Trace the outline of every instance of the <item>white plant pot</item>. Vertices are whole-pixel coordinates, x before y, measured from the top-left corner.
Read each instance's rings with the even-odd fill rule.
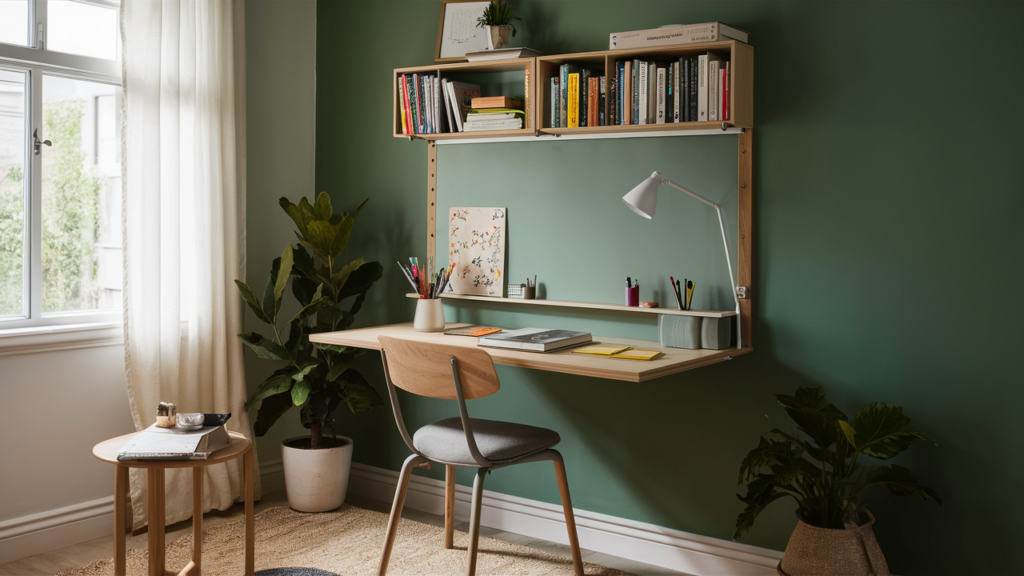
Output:
[[[339,508],[344,502],[347,491],[351,466],[353,442],[350,438],[339,436],[337,438],[346,442],[343,446],[315,450],[289,447],[287,444],[295,440],[308,437],[301,436],[285,440],[282,444],[282,457],[288,502],[290,507],[301,512],[324,512]]]
[[[488,43],[488,49],[494,50],[503,48],[508,43],[510,26],[506,25],[502,26],[491,26],[486,26]]]

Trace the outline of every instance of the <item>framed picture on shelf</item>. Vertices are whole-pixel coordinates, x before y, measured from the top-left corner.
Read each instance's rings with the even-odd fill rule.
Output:
[[[465,54],[485,50],[488,46],[486,29],[477,27],[477,19],[481,16],[488,5],[490,1],[462,0],[442,0],[438,35],[435,52],[435,62],[451,62],[466,61]]]

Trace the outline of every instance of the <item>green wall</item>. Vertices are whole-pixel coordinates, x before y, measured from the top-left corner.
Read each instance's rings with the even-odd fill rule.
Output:
[[[868,505],[878,519],[877,534],[895,573],[1011,573],[1024,571],[1013,543],[1024,537],[1024,505],[1014,496],[1024,480],[1022,438],[1016,427],[1022,395],[1020,370],[1014,364],[1023,305],[1011,292],[1024,282],[1019,264],[1024,187],[1012,170],[1021,155],[1021,115],[1014,112],[1023,79],[1022,3],[702,2],[641,1],[577,2],[519,0],[519,43],[550,54],[605,49],[609,32],[683,22],[725,21],[751,31],[755,48],[756,204],[755,353],[735,360],[638,385],[501,367],[502,391],[469,406],[474,417],[508,419],[559,430],[576,507],[728,540],[741,505],[735,498],[738,463],[762,433],[790,425],[771,394],[820,383],[833,401],[850,414],[873,400],[902,405],[920,428],[940,439],[940,448],[920,444],[900,460],[945,497],[944,507],[874,492]],[[708,281],[705,305],[729,306],[717,253],[700,204],[665,193],[657,220],[645,223],[615,204],[623,192],[656,168],[683,184],[724,199],[735,186],[735,136],[712,137],[439,147],[439,216],[452,204],[509,206],[511,278],[536,273],[551,297],[618,302],[624,275],[635,269],[649,287],[676,268]],[[381,261],[388,272],[368,298],[357,325],[410,321],[413,307],[394,260],[425,252],[426,143],[391,138],[391,69],[432,62],[439,2],[320,2],[317,9],[316,186],[350,209],[369,196],[371,202],[358,220],[349,253]],[[653,321],[575,313],[553,316],[486,306],[448,308],[448,317],[513,326],[579,327],[600,334],[655,338]],[[345,419],[344,432],[356,438],[356,461],[396,470],[407,453],[387,408]],[[554,474],[541,464],[503,470],[487,478],[488,489],[557,503]],[[765,512],[744,542],[782,550],[794,525],[793,506],[785,502]],[[414,426],[456,413],[451,403],[403,397],[407,420]],[[367,355],[363,371],[384,390],[379,360]],[[671,218],[691,218],[678,237],[685,250],[672,245]],[[581,262],[597,262],[587,247],[612,253],[603,265],[581,271]]]

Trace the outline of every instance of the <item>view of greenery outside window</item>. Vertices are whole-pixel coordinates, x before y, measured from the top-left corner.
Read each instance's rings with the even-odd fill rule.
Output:
[[[121,108],[118,21],[118,1],[96,0],[86,3],[63,0],[0,0],[0,330],[33,326],[114,321],[120,309],[122,284],[120,112]]]

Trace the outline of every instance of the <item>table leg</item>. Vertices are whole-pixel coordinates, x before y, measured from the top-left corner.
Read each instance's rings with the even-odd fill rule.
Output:
[[[204,504],[204,468],[200,466],[193,467],[193,551],[192,558],[194,566],[190,574],[196,576],[200,576],[202,572],[201,562],[202,546],[202,537]]]
[[[147,469],[148,489],[148,538],[149,570],[150,576],[164,576],[165,566],[165,545],[164,541],[165,521],[165,474],[163,468],[154,466]]]
[[[253,576],[255,571],[254,568],[254,490],[253,449],[251,445],[244,455],[245,523],[245,572],[246,576]]]
[[[115,464],[114,516],[114,576],[125,576],[126,572],[126,525],[125,521],[126,507],[126,500],[128,496],[128,480],[129,468]]]

